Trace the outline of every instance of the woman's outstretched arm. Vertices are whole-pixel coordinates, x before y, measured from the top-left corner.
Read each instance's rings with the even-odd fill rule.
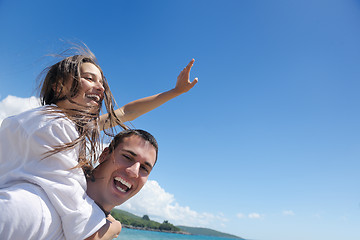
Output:
[[[118,109],[115,112],[118,118],[123,122],[131,121],[144,114],[158,107],[168,101],[190,90],[198,81],[196,77],[191,83],[189,79],[190,77],[190,71],[193,65],[195,60],[193,58],[186,67],[182,70],[177,78],[176,86],[171,90],[140,99],[134,101],[129,103]],[[108,114],[103,114],[105,115],[100,116],[100,123],[99,125],[103,130],[109,128],[110,123],[104,124]]]

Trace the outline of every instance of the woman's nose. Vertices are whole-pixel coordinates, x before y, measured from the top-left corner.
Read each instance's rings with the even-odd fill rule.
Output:
[[[105,89],[102,82],[97,82],[96,85],[96,89],[100,92],[102,93],[106,90]]]

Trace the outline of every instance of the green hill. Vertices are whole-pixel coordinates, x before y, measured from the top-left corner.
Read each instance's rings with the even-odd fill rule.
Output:
[[[133,228],[145,230],[155,231],[159,231],[177,233],[185,234],[198,235],[210,236],[221,237],[236,239],[244,239],[237,236],[228,234],[205,228],[201,228],[182,226],[175,226],[165,220],[162,224],[155,221],[150,220],[150,219],[146,214],[142,217],[137,216],[126,211],[118,209],[114,209],[111,211],[111,215],[122,223],[123,227]]]
[[[176,227],[167,221],[166,220],[162,223],[159,223],[155,221],[150,220],[150,218],[146,215],[145,214],[142,218],[140,217],[125,211],[117,209],[113,209],[110,214],[116,219],[120,221],[124,227],[131,227],[139,229],[157,231],[180,233],[182,233],[182,231],[180,228]]]
[[[179,228],[184,231],[189,233],[193,235],[213,236],[216,237],[222,237],[236,239],[245,239],[234,235],[233,235],[220,232],[210,229],[206,228],[202,228],[183,226],[176,226]]]

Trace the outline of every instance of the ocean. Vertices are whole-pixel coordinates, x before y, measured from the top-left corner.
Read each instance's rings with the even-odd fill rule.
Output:
[[[150,231],[138,230],[133,229],[123,228],[117,240],[232,240],[229,238],[216,237],[204,236],[186,235],[178,234],[166,233]]]

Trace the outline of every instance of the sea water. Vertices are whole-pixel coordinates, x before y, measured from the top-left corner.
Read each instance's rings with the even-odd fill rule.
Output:
[[[117,240],[230,240],[230,238],[215,237],[207,236],[203,236],[187,235],[179,234],[167,233],[150,231],[138,230],[133,229],[123,228]]]

